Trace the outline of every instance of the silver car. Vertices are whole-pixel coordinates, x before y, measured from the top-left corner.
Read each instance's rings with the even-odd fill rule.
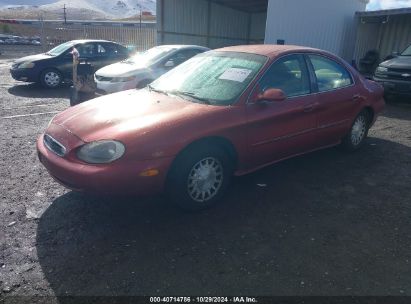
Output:
[[[95,73],[95,80],[97,84],[97,93],[102,95],[136,88],[143,88],[159,77],[173,68],[193,57],[198,54],[208,51],[209,49],[204,47],[192,45],[162,45],[150,49],[144,52],[138,53],[128,59],[121,62],[106,66]]]

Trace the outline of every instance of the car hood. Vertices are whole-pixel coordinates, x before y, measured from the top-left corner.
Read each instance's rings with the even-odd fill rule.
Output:
[[[221,111],[224,107],[208,105],[190,102],[178,97],[174,97],[145,90],[129,90],[97,98],[68,109],[57,115],[51,123],[59,125],[78,137],[85,142],[107,139],[126,140],[131,136],[134,138],[147,135],[151,133],[161,133],[163,129],[171,130],[175,127],[179,127],[186,121],[195,121],[195,116],[203,116],[217,111]]]
[[[138,64],[122,62],[118,62],[120,63],[115,63],[104,67],[100,69],[96,72],[96,75],[106,77],[125,77],[137,74],[138,73],[145,71],[147,67],[143,64]]]
[[[31,62],[40,61],[38,60],[49,59],[53,57],[45,54],[38,54],[36,55],[32,55],[23,57],[18,59],[14,61],[14,63]]]
[[[411,69],[411,56],[399,56],[384,62],[380,65],[388,68]]]

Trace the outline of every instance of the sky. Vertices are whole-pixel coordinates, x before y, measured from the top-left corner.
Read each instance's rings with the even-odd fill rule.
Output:
[[[367,10],[374,10],[389,9],[398,8],[411,7],[411,0],[370,0],[370,2],[367,7]]]
[[[0,3],[6,5],[40,5],[49,4],[55,2],[57,2],[57,0],[0,0]]]
[[[367,10],[374,10],[387,9],[407,7],[411,7],[411,0],[370,0],[370,2],[367,7]],[[24,5],[22,4],[39,5],[46,4],[55,2],[58,0],[0,0],[0,3],[6,5],[15,4]]]

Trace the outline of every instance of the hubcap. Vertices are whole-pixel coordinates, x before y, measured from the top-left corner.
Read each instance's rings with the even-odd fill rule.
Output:
[[[57,86],[60,82],[60,77],[57,73],[50,71],[51,72],[47,72],[44,77],[45,82],[49,87],[53,87]]]
[[[212,199],[218,192],[223,182],[223,169],[221,163],[217,159],[212,157],[208,157],[203,159],[194,165],[190,172],[188,177],[187,186],[188,192],[190,196],[194,201],[203,203]]]
[[[355,146],[361,143],[366,133],[367,124],[364,116],[359,116],[356,120],[352,128],[351,137],[352,142]]]

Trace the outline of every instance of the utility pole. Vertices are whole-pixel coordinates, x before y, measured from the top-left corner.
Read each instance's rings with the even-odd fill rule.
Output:
[[[139,4],[140,14],[139,18],[140,16],[140,30],[142,27],[142,8],[141,4]]]
[[[64,24],[67,24],[67,16],[66,11],[66,7],[65,3],[63,8],[64,14]]]
[[[40,11],[38,18],[41,23],[41,34],[40,32],[41,39],[40,37],[42,49],[44,51],[46,51],[47,44],[47,40],[45,36],[44,25],[44,20],[43,13],[44,12]]]

